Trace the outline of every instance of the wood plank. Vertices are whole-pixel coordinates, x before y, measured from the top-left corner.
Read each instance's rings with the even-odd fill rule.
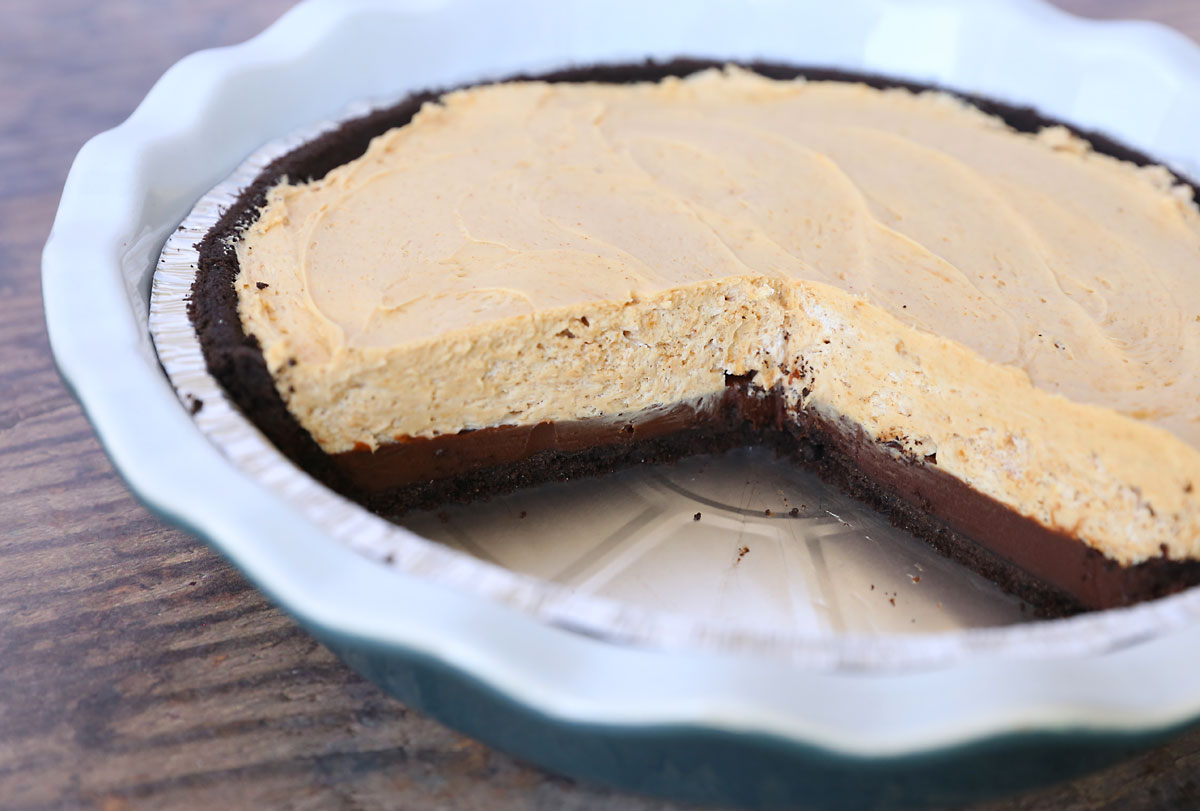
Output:
[[[485,809],[675,809],[675,805],[630,796],[548,775],[454,733],[380,693],[351,672],[203,545],[144,511],[113,472],[81,413],[54,371],[42,321],[37,263],[70,161],[86,138],[123,120],[162,72],[189,51],[239,41],[259,31],[287,7],[287,0],[238,3],[231,0],[55,0],[7,7],[0,36],[0,419],[0,808],[159,809],[274,807],[324,809],[382,807]],[[1200,731],[1087,779],[974,809],[1199,809]],[[1200,36],[1200,3],[1165,0],[1059,0],[1068,9],[1097,16],[1155,18]]]

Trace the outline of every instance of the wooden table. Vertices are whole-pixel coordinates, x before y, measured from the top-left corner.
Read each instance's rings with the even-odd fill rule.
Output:
[[[6,5],[0,39],[0,490],[0,808],[131,808],[283,807],[325,809],[380,807],[479,809],[667,809],[674,805],[633,797],[549,775],[455,734],[384,695],[352,673],[197,540],[149,515],[123,487],[53,367],[42,322],[38,259],[70,161],[86,138],[123,120],[167,66],[192,50],[239,41],[261,30],[289,4],[284,0],[131,0],[95,3],[82,0]],[[1200,731],[1103,773],[1015,800],[1022,809],[1200,809]],[[1153,17],[1200,37],[1200,3],[1184,0],[1060,0],[1060,5],[1087,15]],[[975,809],[1011,807],[997,802]]]

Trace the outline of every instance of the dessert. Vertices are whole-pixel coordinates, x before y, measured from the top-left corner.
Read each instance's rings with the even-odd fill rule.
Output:
[[[1052,612],[1123,605],[1200,582],[1200,347],[1200,216],[1185,185],[1118,146],[1001,105],[861,79],[765,66],[753,70],[679,63],[600,70],[423,95],[342,128],[273,163],[205,239],[191,310],[213,376],[284,451],[328,484],[384,513],[753,441],[771,443],[838,481],[938,547]]]

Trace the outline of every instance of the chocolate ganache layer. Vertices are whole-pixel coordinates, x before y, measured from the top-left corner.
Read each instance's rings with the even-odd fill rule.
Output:
[[[1120,605],[1168,593],[1200,580],[1200,511],[1192,485],[1200,476],[1200,380],[1191,372],[1200,356],[1200,221],[1188,189],[1147,159],[1099,136],[1074,132],[1028,111],[882,79],[771,65],[743,69],[683,61],[580,70],[414,98],[344,126],[271,164],[205,239],[190,309],[211,370],[239,405],[287,455],[334,488],[384,513],[751,442],[769,443],[821,471],[939,548],[1052,612]]]

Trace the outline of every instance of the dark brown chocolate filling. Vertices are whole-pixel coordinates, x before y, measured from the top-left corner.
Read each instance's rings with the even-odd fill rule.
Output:
[[[363,492],[373,495],[428,480],[448,478],[472,471],[520,461],[542,452],[578,453],[598,446],[617,445],[631,446],[647,440],[694,429],[713,421],[717,406],[698,404],[678,404],[672,407],[620,418],[579,421],[545,421],[532,425],[505,425],[425,438],[405,437],[371,451],[354,450],[335,454],[333,459],[353,484]]]
[[[267,191],[286,176],[294,180],[316,179],[362,154],[373,136],[408,122],[422,104],[442,94],[430,91],[411,96],[395,106],[346,123],[270,164],[198,245],[200,265],[188,310],[197,330],[209,370],[248,417],[291,459],[330,487],[385,514],[452,501],[464,501],[549,480],[561,480],[750,443],[772,444],[838,482],[852,495],[871,502],[901,525],[942,551],[1019,594],[1050,615],[1126,604],[1166,594],[1200,582],[1200,562],[1159,559],[1124,568],[1074,539],[1045,529],[922,460],[906,460],[840,426],[817,423],[809,414],[785,415],[781,398],[736,379],[706,407],[682,406],[653,416],[638,415],[630,419],[499,427],[429,439],[404,440],[377,450],[327,455],[291,415],[278,393],[256,340],[243,332],[234,284],[239,271],[234,245],[265,203]],[[592,81],[622,83],[681,76],[724,63],[718,60],[681,59],[670,62],[576,68],[529,78],[558,82]],[[769,77],[860,82],[876,87],[934,88],[885,77],[767,63],[750,63],[747,67]],[[961,97],[1022,132],[1060,123],[1031,110],[961,93]],[[1143,166],[1153,160],[1100,134],[1070,128],[1100,152]]]
[[[728,387],[700,401],[655,408],[627,416],[576,421],[545,421],[530,425],[505,425],[430,437],[402,437],[373,451],[353,450],[332,455],[334,461],[356,488],[372,496],[425,481],[449,478],[478,470],[519,462],[540,453],[550,452],[574,454],[602,446],[618,446],[630,449],[652,440],[676,434],[718,428],[724,431],[737,431],[746,398],[735,389]]]

